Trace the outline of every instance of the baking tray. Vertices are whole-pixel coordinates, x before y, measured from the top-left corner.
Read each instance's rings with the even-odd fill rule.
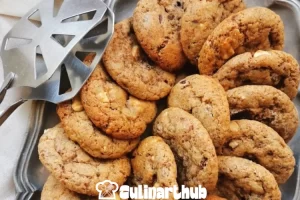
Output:
[[[39,101],[35,101],[32,106],[30,122],[28,128],[23,134],[27,134],[27,138],[22,149],[14,175],[14,180],[16,188],[16,199],[18,200],[33,199],[31,200],[40,199],[40,195],[43,185],[49,174],[40,162],[38,156],[37,146],[39,138],[43,133],[44,129],[50,128],[56,125],[59,121],[55,111],[56,111],[56,105]],[[300,1],[294,0],[245,0],[248,7],[259,6],[268,7],[280,15],[285,25],[285,51],[293,55],[299,62],[300,58]],[[293,151],[296,159],[296,166],[293,174],[286,184],[282,185],[280,188],[282,192],[282,200],[300,200],[300,169],[299,165],[300,159],[300,130],[298,130],[296,135],[289,144]],[[136,4],[138,0],[116,0],[115,3],[114,9],[116,17],[116,22],[120,21],[131,16]],[[294,101],[299,112],[300,110],[300,94],[299,92]],[[158,103],[163,106],[164,99]],[[147,131],[151,131],[151,127],[149,127]]]

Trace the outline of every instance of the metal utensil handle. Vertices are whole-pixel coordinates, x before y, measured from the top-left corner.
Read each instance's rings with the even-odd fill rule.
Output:
[[[19,93],[19,95],[15,95],[18,94],[12,87],[12,89],[8,89],[13,81],[14,77],[14,75],[15,74],[11,73],[7,75],[1,87],[0,94],[0,127],[9,116],[22,104],[26,101],[22,97],[23,93]]]

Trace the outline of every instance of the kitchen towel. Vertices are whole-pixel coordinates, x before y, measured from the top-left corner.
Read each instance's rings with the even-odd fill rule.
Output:
[[[26,131],[28,127],[29,119],[31,108],[31,102],[27,102],[19,108],[10,117],[0,128],[0,192],[0,200],[15,200],[15,193],[16,193],[13,181],[13,175],[16,164],[26,136]],[[2,40],[5,35],[17,21],[19,17],[23,16],[26,12],[41,0],[0,0],[0,44],[2,44]],[[3,71],[2,62],[0,58],[0,85],[3,80]]]

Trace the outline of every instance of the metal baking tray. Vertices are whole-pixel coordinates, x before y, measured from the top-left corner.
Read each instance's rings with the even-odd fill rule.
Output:
[[[44,183],[49,173],[47,171],[40,162],[38,157],[37,146],[39,138],[45,129],[55,126],[59,121],[55,111],[56,111],[56,105],[39,101],[35,101],[32,106],[30,123],[27,130],[23,133],[27,133],[27,138],[22,149],[14,175],[14,180],[16,188],[16,199],[18,200],[33,199],[31,200],[40,199],[40,194]],[[248,7],[259,6],[268,7],[280,15],[285,25],[285,51],[293,55],[299,62],[300,58],[300,1],[294,0],[245,0]],[[300,128],[296,135],[289,144],[294,152],[294,155],[297,161],[295,170],[288,182],[280,187],[282,192],[282,200],[300,200],[300,169],[299,165],[300,159]],[[120,21],[131,16],[136,4],[138,0],[115,0],[114,9],[116,17],[116,22]],[[294,101],[296,105],[299,112],[300,112],[300,92]],[[165,105],[164,100],[157,103],[161,106]],[[151,127],[149,127],[147,131],[151,132]]]

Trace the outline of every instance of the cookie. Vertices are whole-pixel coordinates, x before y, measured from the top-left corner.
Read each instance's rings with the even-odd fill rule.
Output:
[[[204,187],[209,191],[212,191],[216,186],[218,175],[218,164],[215,149],[206,129],[202,126],[201,122],[192,115],[185,111],[179,108],[168,108],[161,113],[157,118],[154,124],[153,131],[154,135],[162,137],[167,144],[169,145],[175,156],[179,172],[178,174],[179,184],[183,184],[188,187],[196,187],[200,185]]]
[[[221,149],[218,153],[221,155],[243,157],[251,160],[263,166],[273,174],[276,180],[280,184],[285,183],[293,173],[295,165],[295,159],[293,156],[293,152],[280,136],[271,128],[259,122],[250,120],[239,120],[231,122],[231,128],[232,136],[228,138],[225,145]]]
[[[281,193],[274,177],[270,172],[260,165],[246,159],[236,157],[222,156],[218,156],[219,166],[219,171],[218,190],[222,195],[231,200],[249,199],[272,200],[281,200]]]
[[[217,71],[225,62],[234,56],[246,52],[250,52],[258,50],[266,50],[270,49],[279,50],[283,50],[284,40],[284,26],[280,16],[276,14],[268,8],[258,7],[246,9],[237,13],[233,14],[220,23],[210,35],[204,44],[199,54],[198,67],[201,74],[211,75]]]
[[[207,200],[225,200],[227,199],[214,195],[208,195],[206,199]]]
[[[231,118],[234,119],[247,119],[259,121],[269,126],[275,130],[286,142],[290,141],[296,132],[298,125],[298,115],[296,107],[287,95],[281,91],[273,87],[269,86],[259,86],[251,85],[249,86],[243,86],[229,90],[227,91],[228,101],[230,106]]]
[[[156,65],[148,58],[139,45],[136,39],[131,23],[131,19],[127,19],[116,24],[113,37],[103,56],[103,62],[107,71],[110,75],[118,84],[120,86],[133,96],[143,100],[158,100],[168,95],[175,82],[175,75],[163,70]]]
[[[214,76],[214,78],[218,79],[225,90],[227,90],[244,85],[269,85],[275,87],[279,89],[285,93],[292,99],[297,95],[300,78],[299,73],[299,66],[296,60],[289,54],[282,51],[270,50],[272,51],[263,51],[259,50],[258,52],[252,53],[249,52],[236,56],[231,59],[220,68]]]
[[[41,196],[41,200],[85,200],[96,200],[99,198],[80,195],[70,190],[69,190],[62,185],[58,180],[53,177],[55,176],[50,175],[44,185]]]
[[[133,18],[133,26],[137,39],[144,50],[149,57],[164,70],[172,72],[177,70],[181,68],[186,62],[186,58],[181,47],[180,36],[179,29],[180,31],[180,20],[183,14],[183,0],[139,0],[137,6],[134,11]]]
[[[62,103],[57,106],[57,112],[66,135],[73,141],[79,144],[81,148],[91,155],[91,156],[103,159],[110,159],[119,158],[125,155],[130,152],[138,145],[139,139],[127,140],[123,140],[115,139],[111,137],[100,131],[100,130],[93,126],[92,122],[91,122],[83,109],[79,96],[78,96],[73,99],[73,102],[69,101]]]
[[[53,128],[46,130],[40,139],[38,146],[39,159],[46,168],[46,169],[50,171],[54,177],[68,189],[78,193],[93,196],[98,196],[99,194],[95,187],[97,183],[105,180],[109,180],[115,182],[119,185],[122,185],[130,174],[131,169],[129,159],[124,157],[118,159],[105,161],[94,159],[86,153],[75,143],[67,138],[61,125],[59,124]]]
[[[187,4],[185,11],[182,17],[181,22],[180,38],[183,50],[190,62],[194,65],[198,65],[198,57],[203,45],[208,37],[211,33],[217,26],[221,22],[231,14],[243,10],[245,7],[243,0],[228,0],[226,1],[222,0],[204,1],[194,0]]]
[[[147,126],[154,118],[156,114],[156,106],[154,102],[140,100],[127,94],[126,91],[110,80],[103,68],[101,64],[99,64],[81,90],[81,97],[83,106],[88,116],[95,126],[103,130],[106,134],[118,139],[134,139],[139,137],[145,130]]]
[[[150,136],[142,141],[134,152],[132,156],[131,162],[133,171],[134,181],[135,185],[145,185],[159,187],[172,187],[178,185],[176,180],[177,176],[177,171],[175,159],[173,154],[170,148],[164,141],[161,137],[154,136]]]
[[[169,187],[178,186],[176,178],[177,178],[177,168],[174,156],[170,148],[164,141],[161,137],[154,136],[150,136],[142,141],[134,152],[132,156],[131,162],[133,174],[133,178],[132,182],[136,185],[147,185],[150,187]],[[169,195],[169,199],[174,199],[171,192]]]
[[[210,135],[215,146],[217,147],[222,146],[228,130],[230,122],[229,106],[227,100],[226,93],[218,81],[208,76],[202,75],[191,75],[182,80],[173,87],[170,94],[168,99],[168,103],[169,107],[178,107],[190,113],[200,120],[203,125]]]

